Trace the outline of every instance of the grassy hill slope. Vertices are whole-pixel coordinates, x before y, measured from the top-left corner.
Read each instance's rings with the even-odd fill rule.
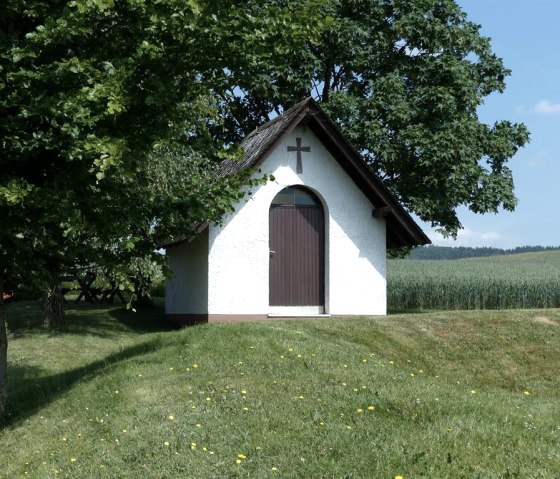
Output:
[[[302,320],[199,326],[171,332],[158,321],[160,310],[133,316],[117,309],[71,307],[69,332],[53,335],[34,328],[35,304],[10,305],[10,332],[11,417],[0,433],[0,477],[131,478],[304,478],[464,478],[560,478],[560,428],[557,393],[560,388],[560,311],[463,312],[391,316],[379,318]]]

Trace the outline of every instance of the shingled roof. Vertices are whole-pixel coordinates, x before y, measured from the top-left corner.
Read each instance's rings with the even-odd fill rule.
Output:
[[[312,98],[308,98],[251,132],[241,143],[245,153],[242,159],[222,162],[221,173],[225,175],[232,174],[245,169],[257,169],[280,141],[299,125],[305,125],[315,134],[373,205],[372,217],[384,217],[387,223],[387,248],[395,248],[430,244],[430,240],[394,196],[375,175],[359,153],[342,134],[338,128],[327,116]],[[188,238],[182,238],[165,245],[167,247],[181,243]],[[206,224],[198,228],[199,232],[207,228]]]

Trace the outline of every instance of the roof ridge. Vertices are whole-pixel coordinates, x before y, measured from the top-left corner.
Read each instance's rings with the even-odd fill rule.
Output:
[[[243,139],[242,143],[244,142],[255,134],[264,130],[275,124],[275,123],[284,119],[296,113],[297,112],[309,103],[313,101],[312,97],[308,96],[303,100],[299,102],[263,124],[258,126]]]

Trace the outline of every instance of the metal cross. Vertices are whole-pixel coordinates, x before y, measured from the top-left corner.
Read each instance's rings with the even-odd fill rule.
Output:
[[[310,152],[310,148],[309,146],[305,147],[302,147],[301,144],[302,139],[300,138],[296,138],[296,146],[288,146],[286,151],[290,152],[294,151],[297,152],[297,158],[296,173],[300,174],[303,170],[302,165],[302,161],[301,152]]]

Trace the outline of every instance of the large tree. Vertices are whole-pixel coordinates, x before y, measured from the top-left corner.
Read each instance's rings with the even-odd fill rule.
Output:
[[[506,163],[529,139],[528,132],[524,125],[501,120],[490,126],[479,121],[477,111],[489,94],[503,91],[509,71],[491,50],[490,39],[481,36],[478,25],[471,22],[454,0],[328,0],[322,7],[321,13],[328,22],[318,41],[308,42],[304,48],[292,51],[280,68],[263,59],[250,63],[236,63],[236,57],[229,67],[231,83],[230,96],[222,99],[223,112],[237,129],[238,137],[268,118],[269,111],[280,111],[306,95],[314,96],[389,187],[393,190],[408,209],[448,234],[456,235],[461,226],[457,213],[458,206],[464,206],[477,213],[497,212],[501,208],[513,210],[516,204],[512,174]],[[234,34],[220,38],[224,45],[237,43],[238,39]],[[263,10],[269,2],[257,2]]]
[[[203,2],[192,0],[3,0],[0,5],[0,282],[24,280],[44,284],[53,291],[61,271],[75,264],[98,264],[114,267],[133,259],[149,257],[158,243],[174,234],[186,234],[200,221],[217,221],[242,194],[240,188],[247,178],[220,176],[219,160],[240,154],[219,114],[218,101],[229,90],[228,67],[232,57],[239,64],[248,64],[262,58],[279,68],[288,51],[300,49],[319,32],[321,19],[312,14],[321,1],[300,1],[295,8],[270,3],[256,15],[251,2],[222,0]],[[0,305],[0,417],[5,409],[7,344],[3,310]],[[234,31],[238,42],[225,50],[213,40]]]

